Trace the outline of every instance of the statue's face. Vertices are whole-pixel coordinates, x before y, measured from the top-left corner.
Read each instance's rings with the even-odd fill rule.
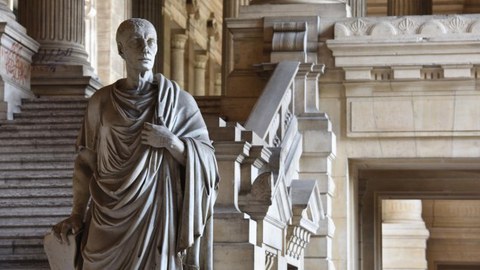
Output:
[[[139,27],[135,30],[131,30],[123,32],[121,38],[121,51],[120,53],[123,59],[126,61],[127,67],[137,69],[141,71],[145,71],[152,70],[154,64],[155,56],[157,52],[157,37],[155,29],[152,27],[147,25]]]

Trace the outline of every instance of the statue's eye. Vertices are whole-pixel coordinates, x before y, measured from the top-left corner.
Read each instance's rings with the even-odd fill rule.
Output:
[[[156,39],[153,38],[149,38],[147,41],[148,45],[151,46],[156,44]]]
[[[140,38],[133,38],[128,41],[128,45],[131,47],[136,48],[141,46],[142,44],[142,39]]]

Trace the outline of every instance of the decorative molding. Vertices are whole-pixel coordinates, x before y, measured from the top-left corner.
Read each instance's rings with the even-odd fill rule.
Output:
[[[307,31],[307,22],[281,22],[279,23],[274,23],[273,27],[272,50],[273,52],[292,51],[306,51]]]
[[[339,39],[360,36],[372,38],[385,38],[385,35],[394,37],[396,36],[401,37],[410,35],[432,36],[450,34],[476,34],[480,32],[480,15],[452,15],[450,16],[417,16],[395,17],[366,18],[356,19],[352,19],[341,22],[335,23],[335,39]]]
[[[300,258],[303,254],[305,248],[309,242],[310,240],[311,232],[310,232],[299,226],[289,226],[289,228],[287,234],[287,240],[288,242],[286,251],[287,255],[295,259],[300,259]]]

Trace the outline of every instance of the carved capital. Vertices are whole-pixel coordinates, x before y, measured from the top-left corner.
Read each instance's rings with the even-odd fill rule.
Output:
[[[184,34],[176,34],[172,36],[172,42],[171,40],[172,46],[172,48],[177,49],[181,49],[181,50],[185,49],[185,45],[187,40],[188,40],[188,36]]]
[[[208,59],[208,55],[204,54],[196,54],[195,56],[195,60],[194,65],[195,69],[205,69],[206,67],[207,62],[209,58]]]

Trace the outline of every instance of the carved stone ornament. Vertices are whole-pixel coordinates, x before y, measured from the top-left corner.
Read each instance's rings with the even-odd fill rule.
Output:
[[[472,34],[480,32],[480,20],[477,15],[464,15],[442,16],[418,16],[396,17],[353,19],[336,23],[335,28],[335,38],[346,38],[352,36],[363,36],[373,38],[377,37],[382,38],[389,36],[393,37],[398,36],[412,35],[433,36],[440,34]]]

